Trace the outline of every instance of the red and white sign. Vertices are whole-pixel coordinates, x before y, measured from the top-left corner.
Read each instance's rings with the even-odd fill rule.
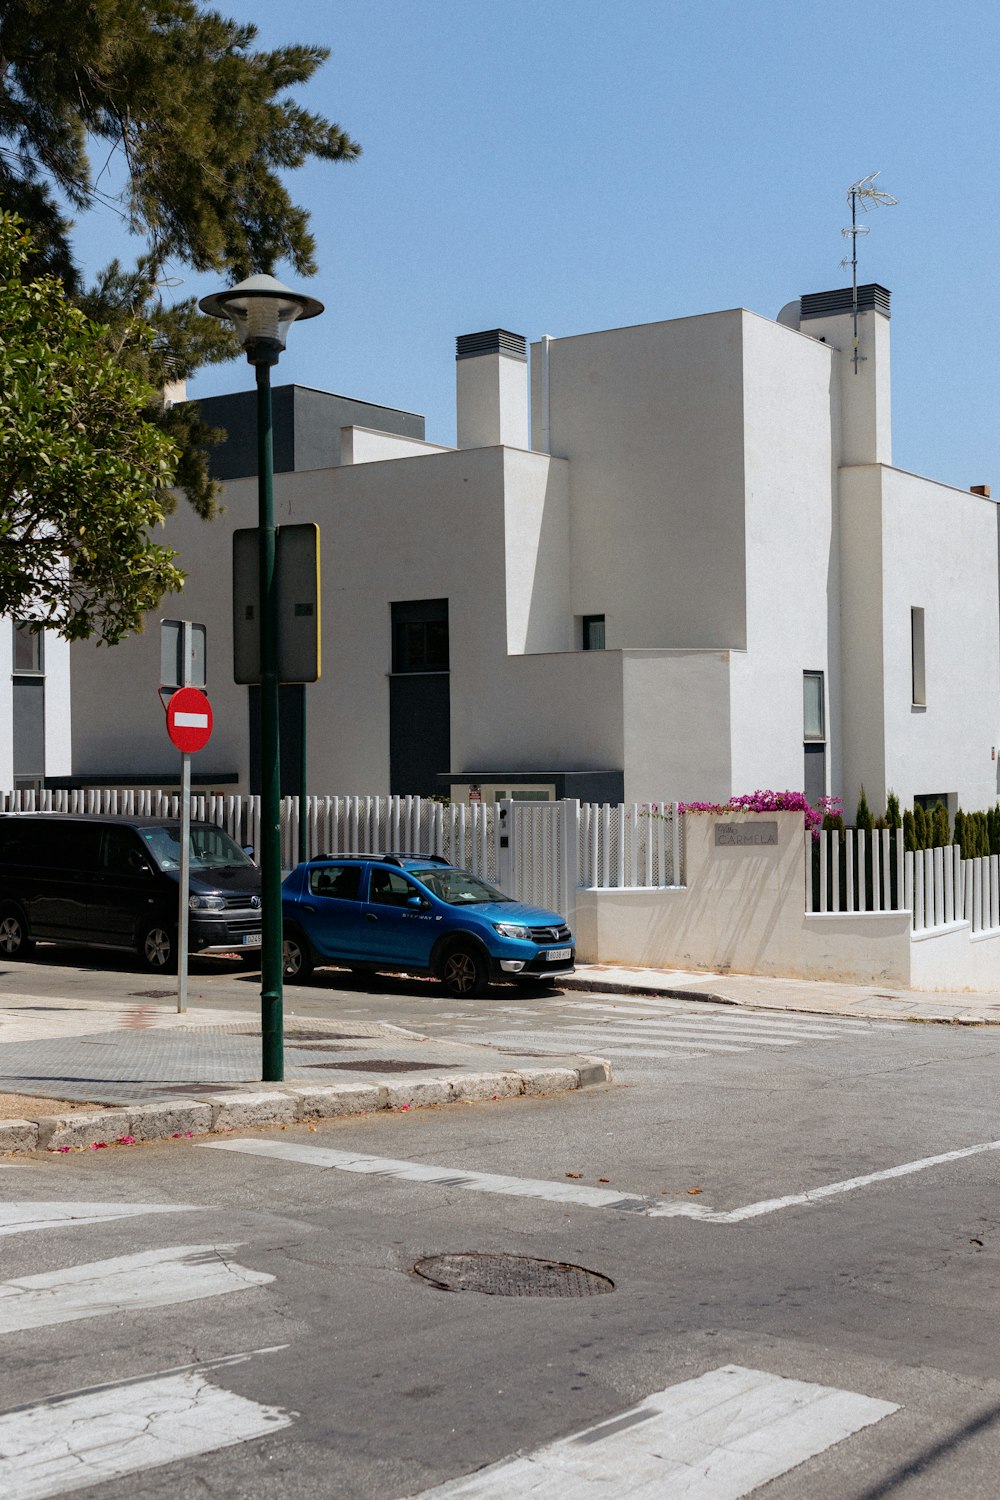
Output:
[[[172,694],[166,708],[167,730],[171,742],[183,752],[189,753],[199,751],[207,744],[212,732],[213,718],[210,702],[204,693],[195,688],[183,687]]]

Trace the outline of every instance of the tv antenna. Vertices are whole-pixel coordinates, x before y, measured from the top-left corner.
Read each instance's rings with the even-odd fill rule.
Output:
[[[857,237],[871,233],[867,225],[858,225],[858,208],[867,213],[874,207],[881,205],[892,206],[899,202],[896,198],[876,186],[876,181],[881,172],[874,172],[853,183],[848,190],[847,197],[851,207],[852,222],[850,227],[841,229],[842,235],[851,240],[852,254],[841,262],[841,268],[852,268],[853,355],[854,374],[858,374],[859,364],[866,358],[859,353],[857,262]]]

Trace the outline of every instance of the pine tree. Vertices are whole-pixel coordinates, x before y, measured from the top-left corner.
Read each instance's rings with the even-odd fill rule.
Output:
[[[166,411],[154,394],[165,382],[237,353],[236,341],[187,302],[168,308],[162,295],[168,264],[218,272],[233,282],[287,260],[300,276],[315,272],[315,247],[306,211],[294,203],[284,183],[285,173],[311,160],[352,161],[361,149],[340,127],[297,105],[288,93],[309,81],[328,54],[325,48],[296,44],[270,51],[255,48],[256,27],[227,18],[196,0],[5,0],[0,10],[0,203],[21,217],[33,237],[33,271],[52,271],[92,317],[107,327],[107,347],[118,345],[152,393],[146,415],[182,446],[175,480],[201,515],[211,514],[215,489],[208,479],[203,445],[213,437],[191,404]],[[87,292],[73,254],[72,216],[102,209],[115,214],[144,247],[134,272],[113,264]],[[103,181],[105,160],[123,163],[124,182],[108,191]],[[133,325],[153,324],[154,342],[134,336]],[[103,171],[95,183],[89,152],[98,152]]]

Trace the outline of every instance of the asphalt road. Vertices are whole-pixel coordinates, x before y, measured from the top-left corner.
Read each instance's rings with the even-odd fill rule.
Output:
[[[348,1014],[543,1051],[573,1047],[613,1056],[619,1084],[557,1099],[454,1106],[231,1137],[210,1145],[187,1141],[25,1162],[0,1169],[0,1495],[27,1500],[88,1486],[95,1500],[204,1500],[204,1496],[384,1500],[435,1493],[500,1500],[635,1496],[713,1500],[751,1493],[763,1500],[995,1500],[1000,1446],[997,1033],[991,1030],[831,1021],[677,1002],[497,990],[488,1001],[453,1002],[428,985],[379,981],[377,991],[330,975],[285,996],[295,1014]],[[420,1258],[456,1254],[532,1257],[580,1266],[614,1282],[601,1294],[552,1297],[443,1291],[413,1273]],[[135,996],[162,987],[122,966],[87,970],[68,960],[5,970],[0,983],[21,993]],[[192,978],[191,1004],[254,1004],[256,980],[219,963]],[[462,1477],[521,1455],[524,1461],[462,1483]]]

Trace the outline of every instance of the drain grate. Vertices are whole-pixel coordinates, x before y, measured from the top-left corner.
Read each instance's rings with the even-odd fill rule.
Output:
[[[448,1067],[448,1064],[389,1059],[363,1059],[344,1061],[331,1061],[318,1063],[300,1064],[304,1067],[320,1069],[337,1069],[370,1072],[386,1072],[390,1073],[419,1072]]]
[[[523,1297],[583,1297],[608,1293],[614,1290],[614,1283],[610,1278],[578,1265],[509,1254],[454,1253],[424,1257],[413,1266],[416,1274],[440,1289],[452,1291],[473,1291],[488,1295]]]

